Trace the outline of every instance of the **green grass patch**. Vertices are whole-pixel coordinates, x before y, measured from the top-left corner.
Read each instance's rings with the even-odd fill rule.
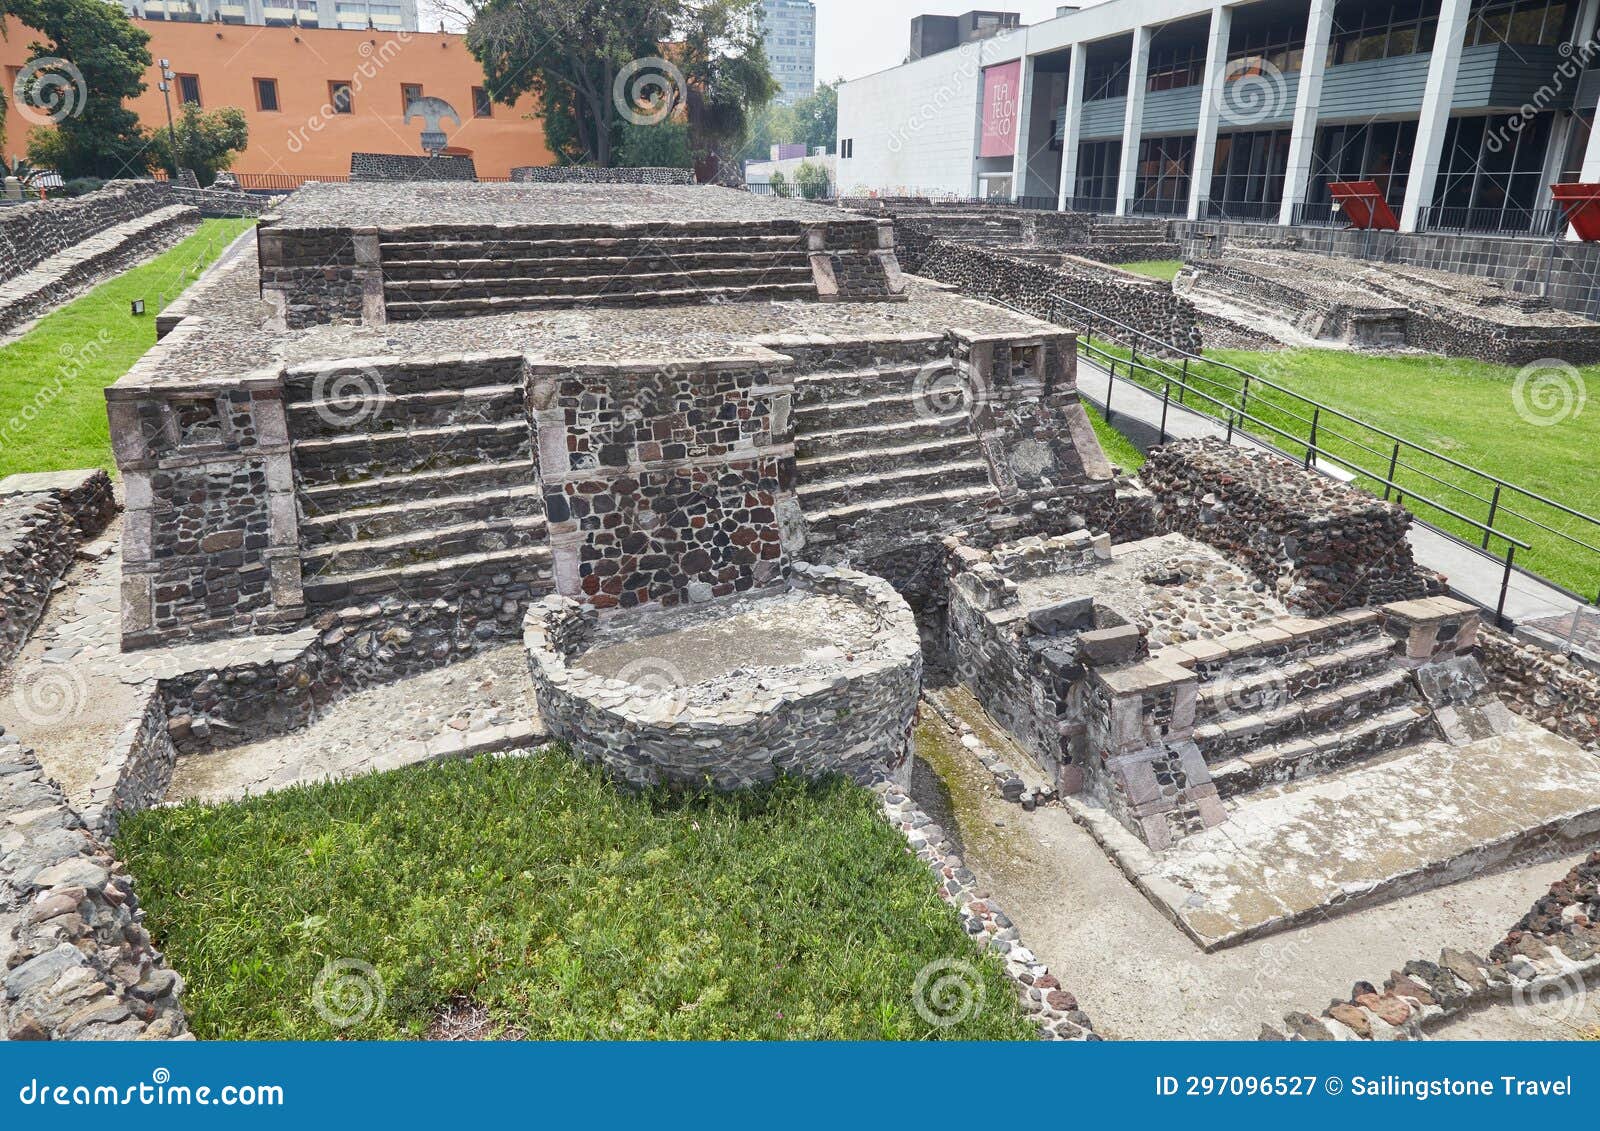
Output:
[[[465,997],[486,1008],[496,1029],[538,1039],[1026,1039],[1034,1036],[996,957],[976,953],[926,870],[883,819],[873,795],[842,780],[813,786],[787,781],[759,794],[692,798],[625,793],[557,747],[532,756],[454,763],[301,788],[229,806],[160,808],[125,822],[117,843],[133,874],[156,942],[189,983],[186,1004],[196,1034],[209,1040],[420,1037],[446,1002]],[[381,978],[388,1004],[372,1018],[346,1029],[328,1023],[313,1000],[317,974],[338,958],[370,963]],[[932,962],[970,961],[981,980],[982,1007],[958,1025],[940,1029],[920,1016],[912,995],[918,972]]]
[[[1153,260],[1149,261],[1139,261],[1118,265],[1121,269],[1170,282],[1176,277],[1183,265],[1180,260]]]
[[[1085,400],[1084,407],[1103,450],[1111,463],[1121,468],[1129,474],[1135,473],[1144,466],[1146,456],[1125,435],[1106,422],[1103,416],[1097,408]]]
[[[1394,442],[1373,429],[1380,429],[1579,511],[1600,517],[1600,476],[1595,476],[1596,405],[1555,420],[1559,413],[1519,413],[1515,391],[1519,369],[1479,361],[1416,355],[1385,355],[1326,349],[1296,349],[1273,352],[1208,350],[1205,356],[1261,376],[1289,391],[1355,417],[1370,428],[1324,413],[1319,425],[1318,452],[1371,473],[1357,476],[1357,484],[1381,496],[1388,478],[1404,491],[1403,503],[1422,519],[1480,545],[1484,531],[1446,511],[1487,523],[1494,492],[1493,484],[1441,460],[1404,447],[1392,478],[1388,473]],[[1533,551],[1518,551],[1517,564],[1591,598],[1600,590],[1600,556],[1535,524],[1541,524],[1590,545],[1600,546],[1600,529],[1516,492],[1503,491],[1494,527],[1533,545]],[[1220,404],[1190,397],[1191,406],[1217,417],[1239,408],[1258,419],[1241,426],[1299,458],[1306,455],[1314,413],[1291,396],[1253,383],[1246,399],[1241,376],[1220,366],[1190,362],[1187,383]],[[1577,370],[1585,393],[1600,396],[1600,365]],[[1096,339],[1095,345],[1126,361],[1131,351]],[[1140,363],[1179,373],[1177,364],[1151,360],[1141,351]],[[1135,371],[1142,384],[1159,391],[1163,383],[1152,374]],[[1488,550],[1503,556],[1508,543],[1491,537]]]
[[[245,219],[204,220],[194,233],[150,262],[120,274],[45,317],[19,339],[0,348],[0,450],[0,477],[13,473],[113,466],[103,389],[124,374],[155,343],[155,315],[172,302],[252,221]],[[147,313],[136,317],[130,311],[133,300],[144,299]]]

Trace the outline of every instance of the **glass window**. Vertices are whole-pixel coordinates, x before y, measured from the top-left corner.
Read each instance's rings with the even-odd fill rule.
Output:
[[[474,116],[480,118],[488,118],[493,116],[492,102],[485,88],[481,86],[475,86],[470,89]]]
[[[177,78],[180,101],[184,103],[192,103],[197,106],[202,106],[199,80],[196,75],[188,74],[179,74]]]
[[[408,110],[413,102],[424,97],[422,84],[401,83],[401,97],[402,113]]]
[[[329,84],[329,103],[333,113],[338,115],[353,114],[353,91],[350,81],[332,80]]]
[[[271,78],[255,78],[254,83],[256,96],[257,110],[265,112],[277,112],[280,108],[278,98],[278,93],[276,80]]]

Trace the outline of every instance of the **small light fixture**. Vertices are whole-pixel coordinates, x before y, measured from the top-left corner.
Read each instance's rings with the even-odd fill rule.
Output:
[[[133,316],[141,316],[145,314],[146,305],[143,298],[132,300],[131,307],[131,312]]]

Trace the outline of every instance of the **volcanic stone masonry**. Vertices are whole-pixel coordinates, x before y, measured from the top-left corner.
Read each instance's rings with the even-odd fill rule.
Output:
[[[548,184],[629,184],[652,185],[693,185],[695,181],[693,169],[662,167],[601,168],[586,166],[534,166],[513,168],[509,176],[513,182]]]
[[[80,544],[103,531],[116,510],[110,478],[103,472],[17,474],[0,481],[0,668],[10,661],[22,647],[37,622],[57,581],[66,573]]]
[[[1293,611],[1313,615],[1422,596],[1442,590],[1439,579],[1416,565],[1407,535],[1412,516],[1402,508],[1299,469],[1293,463],[1261,451],[1238,449],[1216,438],[1155,448],[1141,473],[1142,482],[1155,494],[1160,528],[1189,535],[1218,548],[1251,570]]]
[[[409,154],[393,154],[352,152],[349,176],[351,182],[386,182],[477,181],[474,159],[470,156],[452,155],[424,156]]]

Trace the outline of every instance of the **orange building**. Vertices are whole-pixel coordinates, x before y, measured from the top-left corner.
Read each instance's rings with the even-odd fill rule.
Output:
[[[197,100],[204,109],[237,105],[249,121],[249,147],[234,160],[237,173],[289,175],[346,175],[352,151],[421,154],[422,120],[403,121],[405,104],[422,95],[447,101],[461,118],[459,126],[447,119],[440,125],[448,140],[448,153],[472,156],[480,177],[505,178],[513,166],[553,164],[532,96],[522,96],[513,107],[488,101],[482,69],[460,35],[445,33],[364,31],[134,20],[149,35],[152,60],[167,59],[176,76],[171,93],[174,116],[183,100]],[[16,76],[38,34],[12,20],[0,50],[8,95],[5,154],[24,154],[30,122],[10,104]],[[165,128],[167,120],[157,64],[146,75],[147,90],[131,104],[146,127]]]

